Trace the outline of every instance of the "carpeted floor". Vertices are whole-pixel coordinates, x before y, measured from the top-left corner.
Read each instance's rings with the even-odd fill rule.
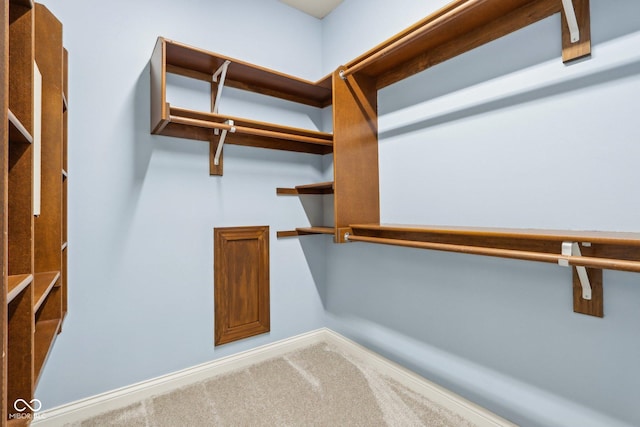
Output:
[[[201,426],[412,426],[448,426],[463,427],[475,425],[451,411],[432,402],[359,361],[354,360],[331,345],[320,343],[252,366],[242,370],[214,377],[166,394],[155,396],[122,409],[113,411],[67,426],[71,427],[138,426],[152,427]]]

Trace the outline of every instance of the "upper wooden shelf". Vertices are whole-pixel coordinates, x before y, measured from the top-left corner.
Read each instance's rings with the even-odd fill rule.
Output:
[[[33,141],[33,137],[25,127],[19,120],[12,112],[11,110],[8,110],[9,132],[9,140],[13,142],[19,142],[31,144]]]
[[[225,85],[232,87],[276,97],[316,107],[325,107],[331,104],[332,93],[331,76],[329,75],[316,82],[312,82],[215,53],[193,47],[171,40],[160,37],[156,48],[166,49],[166,71],[172,73],[203,80],[210,82],[213,74],[226,60],[230,61],[226,76]]]
[[[214,130],[227,131],[224,143],[318,154],[327,154],[333,151],[333,135],[329,133],[297,128],[210,112],[191,110],[170,105],[167,101],[166,91],[166,73],[173,73],[210,82],[214,81],[214,74],[220,81],[220,87],[212,86],[212,105],[216,105],[218,92],[224,85],[317,107],[324,107],[332,103],[332,77],[329,76],[315,83],[176,42],[159,37],[150,60],[151,76],[151,133],[162,135],[206,141],[217,145],[222,138],[214,136]],[[225,73],[222,66],[229,60]]]
[[[389,39],[345,65],[345,69],[350,73],[359,72],[375,78],[378,89],[389,85],[461,54],[561,11],[562,7],[561,0],[456,0]]]
[[[300,185],[293,188],[277,188],[275,192],[279,195],[291,195],[314,194],[334,194],[334,189],[333,182],[323,182],[321,183],[304,185]]]
[[[351,226],[349,240],[465,253],[555,263],[567,260],[571,265],[596,268],[640,272],[640,233],[522,229],[469,227],[421,226],[364,224]],[[582,244],[582,252],[584,256],[564,256],[561,252],[562,242],[574,242]]]

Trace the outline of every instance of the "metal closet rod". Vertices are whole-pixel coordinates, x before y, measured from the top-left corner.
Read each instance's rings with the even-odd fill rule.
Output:
[[[626,271],[633,272],[640,272],[640,261],[635,261],[579,256],[568,256],[557,254],[494,248],[452,244],[428,242],[406,240],[363,236],[348,234],[347,241],[354,241],[383,244],[423,249],[427,249],[487,256],[553,263],[558,263],[560,260],[568,262],[568,265],[594,268]]]
[[[332,146],[332,142],[325,139],[318,138],[273,131],[236,125],[232,126],[226,123],[213,122],[197,119],[188,118],[176,116],[170,116],[170,122],[174,123],[207,128],[212,129],[217,129],[231,131],[233,127],[235,133],[242,133],[252,135],[278,139],[282,139],[319,145]]]

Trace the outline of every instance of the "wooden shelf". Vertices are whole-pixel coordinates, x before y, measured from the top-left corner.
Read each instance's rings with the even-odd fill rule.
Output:
[[[166,57],[166,72],[177,74],[210,82],[213,74],[226,60],[231,61],[226,74],[225,86],[228,86],[271,96],[317,107],[325,107],[331,104],[331,76],[327,76],[317,82],[312,82],[272,70],[258,66],[160,37],[155,49],[164,49]]]
[[[26,143],[30,144],[33,143],[33,138],[26,128],[12,112],[11,110],[8,110],[9,134],[9,140],[12,142],[17,142]]]
[[[456,0],[430,15],[345,65],[349,73],[358,72],[374,78],[379,89],[408,77],[416,73],[536,22],[561,11],[563,4],[558,0]]]
[[[61,319],[51,319],[47,320],[37,321],[35,326],[34,349],[34,381],[37,385],[43,367],[52,347],[58,332],[61,325]]]
[[[334,194],[333,182],[324,182],[322,183],[303,185],[297,186],[293,188],[277,188],[275,192],[279,195],[292,195],[315,194]]]
[[[640,272],[640,233],[581,231],[464,227],[389,225],[366,224],[352,225],[348,240],[464,253],[554,263],[561,261],[568,261],[569,265],[596,268]],[[581,248],[583,256],[566,256],[561,253],[562,242],[589,243]]]
[[[334,235],[335,231],[334,227],[325,227],[318,226],[314,227],[301,227],[294,230],[288,231],[277,231],[277,238],[292,237],[307,235],[314,235],[321,234],[330,235]]]
[[[41,306],[47,297],[58,280],[60,276],[60,271],[53,271],[55,272],[36,273],[34,283],[34,311],[37,311]]]
[[[21,292],[33,281],[33,276],[30,274],[23,274],[17,275],[8,276],[7,291],[7,304],[9,303]]]
[[[169,136],[209,141],[212,129],[231,129],[224,122],[229,119],[234,121],[235,132],[228,132],[226,137],[225,144],[231,144],[283,150],[319,154],[327,154],[332,152],[333,142],[333,134],[279,125],[241,118],[169,106],[170,115],[167,123],[160,129],[153,133]]]

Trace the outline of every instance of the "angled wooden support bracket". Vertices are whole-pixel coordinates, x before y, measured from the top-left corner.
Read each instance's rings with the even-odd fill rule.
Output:
[[[590,12],[589,5],[589,0],[562,0],[562,48],[563,62],[568,62],[590,56],[591,52]]]
[[[587,268],[583,266],[577,265],[573,267],[573,294],[574,312],[599,317],[603,317],[603,306],[602,269]],[[559,265],[569,267],[570,265],[570,258],[581,257],[582,253],[580,246],[577,242],[562,242],[562,258],[558,260]],[[582,243],[583,249],[590,251],[591,247],[591,243]]]

